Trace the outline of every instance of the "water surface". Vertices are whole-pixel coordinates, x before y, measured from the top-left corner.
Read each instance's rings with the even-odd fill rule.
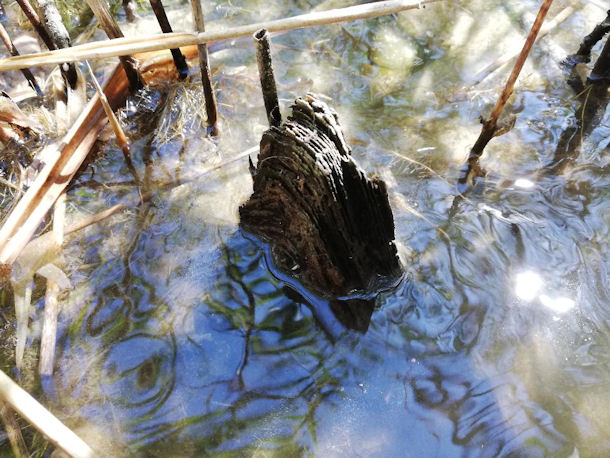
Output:
[[[134,142],[134,159],[140,187],[112,144],[80,177],[68,195],[72,219],[141,194],[157,190],[150,201],[71,236],[65,252],[66,267],[75,289],[63,300],[55,376],[42,382],[38,397],[103,454],[134,456],[564,456],[603,456],[610,453],[610,311],[607,285],[609,240],[608,115],[583,143],[580,155],[560,173],[545,173],[562,131],[573,122],[577,103],[559,63],[606,13],[594,4],[581,7],[535,46],[506,111],[518,115],[514,130],[491,141],[482,160],[489,177],[452,210],[460,167],[479,132],[478,116],[489,113],[510,69],[503,66],[477,84],[479,70],[508,51],[520,48],[539,2],[475,1],[429,5],[424,9],[376,19],[273,35],[273,56],[282,107],[309,91],[326,94],[337,111],[357,161],[388,183],[405,277],[396,289],[379,296],[366,334],[345,330],[324,301],[296,294],[268,267],[263,249],[238,229],[237,208],[252,192],[247,160],[238,160],[209,173],[205,171],[257,145],[266,124],[253,50],[248,39],[214,47],[211,58],[222,123],[218,141],[206,140],[200,117],[202,92],[196,83],[149,89],[132,100],[123,117]],[[331,7],[331,2],[264,2],[249,0],[207,6],[208,24],[239,24]],[[548,15],[552,17],[571,2],[557,1]],[[158,190],[169,181],[183,184]],[[187,12],[182,4],[169,5]]]

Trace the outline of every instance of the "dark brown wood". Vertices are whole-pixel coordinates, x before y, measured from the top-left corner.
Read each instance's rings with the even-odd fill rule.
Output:
[[[166,14],[161,0],[150,0],[150,3],[161,29],[163,33],[172,33],[172,29]],[[181,79],[185,79],[188,75],[188,66],[185,58],[179,48],[170,49],[180,80]]]
[[[608,87],[610,80],[610,37],[607,38],[604,46],[588,78],[588,82],[592,84],[600,84]]]
[[[269,33],[266,29],[261,29],[254,34],[255,45],[258,69],[262,90],[263,98],[269,125],[278,127],[281,123],[281,117],[277,92],[271,57]]]
[[[241,225],[243,229],[271,245],[271,257],[276,268],[295,278],[310,291],[324,298],[334,298],[371,292],[394,284],[402,272],[394,241],[394,224],[385,184],[379,179],[369,177],[356,163],[345,140],[335,112],[312,94],[294,101],[291,117],[279,127],[272,127],[264,133],[261,141],[257,167],[253,172],[254,190],[250,198],[240,209]]]
[[[110,12],[109,7],[105,0],[85,0],[93,11],[100,25],[106,34],[111,39],[122,38],[123,34]],[[138,69],[136,60],[130,56],[120,56],[119,58],[127,76],[132,94],[144,86],[142,78]]]
[[[588,63],[591,59],[591,53],[593,46],[603,38],[606,33],[610,32],[610,10],[608,10],[606,18],[601,23],[597,25],[591,33],[584,38],[576,54],[569,56],[569,60],[577,62],[581,62]]]
[[[217,105],[212,83],[211,72],[209,63],[207,43],[198,44],[198,50],[201,74],[207,121],[208,131],[210,135],[215,136],[219,133],[217,124],[218,120]],[[191,6],[195,28],[196,32],[204,32],[205,30],[203,11],[201,4],[201,0],[191,0]]]

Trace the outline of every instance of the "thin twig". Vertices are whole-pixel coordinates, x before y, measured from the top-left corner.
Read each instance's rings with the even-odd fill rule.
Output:
[[[9,52],[13,56],[19,56],[20,54],[13,43],[4,27],[0,22],[0,36],[5,46]],[[32,88],[38,95],[38,96],[43,97],[43,94],[34,76],[29,68],[21,68],[20,70],[23,75],[26,79]]]
[[[0,416],[10,443],[14,455],[18,458],[26,458],[30,456],[19,426],[13,413],[5,403],[0,398]]]
[[[398,13],[403,11],[422,8],[427,4],[443,0],[387,0],[349,7],[304,14],[292,17],[202,33],[183,33],[159,34],[136,37],[129,37],[99,42],[92,42],[72,47],[70,50],[60,50],[0,59],[0,71],[38,66],[53,65],[67,61],[74,62],[86,59],[92,60],[149,51],[154,51],[204,43],[209,43],[241,37],[250,36],[260,29],[264,28],[271,32],[283,31],[375,17]]]
[[[207,124],[210,135],[217,135],[217,105],[212,85],[207,46],[205,42],[198,44],[198,50],[201,74],[203,90],[207,119]],[[201,0],[191,0],[191,4],[194,24],[197,32],[205,33],[205,27]]]
[[[253,35],[255,43],[257,61],[259,74],[262,90],[263,98],[269,125],[279,127],[281,123],[281,117],[276,84],[272,64],[269,35],[266,29],[262,29]]]
[[[113,111],[103,90],[99,84],[92,69],[88,61],[84,61],[88,70],[91,79],[98,95],[103,108],[109,120],[111,126],[115,134],[117,143],[121,148],[126,158],[130,160],[130,147],[126,136],[122,128],[118,119]]]
[[[79,458],[87,458],[95,456],[94,452],[88,445],[37,401],[11,379],[2,371],[0,371],[0,399],[2,399],[40,432],[55,446],[72,457]]]
[[[150,0],[150,3],[161,29],[163,33],[172,33],[172,29],[166,14],[161,0]],[[184,79],[188,74],[188,66],[185,58],[179,48],[170,49],[180,80]]]
[[[475,178],[482,175],[479,164],[479,159],[482,154],[484,149],[496,132],[497,124],[498,119],[506,103],[514,90],[515,83],[535,41],[549,8],[553,0],[544,0],[516,62],[503,90],[494,108],[489,120],[483,122],[483,127],[479,137],[472,148],[469,155],[466,166],[461,176],[458,181],[458,189],[462,194],[473,185]]]

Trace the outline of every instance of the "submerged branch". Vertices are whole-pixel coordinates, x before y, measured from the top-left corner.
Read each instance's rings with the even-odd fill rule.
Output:
[[[183,33],[159,34],[136,37],[129,37],[100,42],[93,42],[75,46],[67,50],[59,50],[8,58],[0,59],[0,71],[36,66],[55,65],[64,62],[75,62],[87,59],[97,59],[120,56],[140,52],[161,50],[203,43],[209,43],[241,37],[250,36],[260,29],[265,28],[270,32],[283,31],[388,15],[403,11],[422,8],[427,4],[443,0],[424,0],[420,1],[406,0],[388,0],[378,2],[300,15],[282,19],[229,28],[217,31],[197,33]]]

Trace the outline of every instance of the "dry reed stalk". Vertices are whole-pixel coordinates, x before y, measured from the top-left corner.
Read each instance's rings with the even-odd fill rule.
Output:
[[[53,65],[67,61],[74,62],[86,59],[92,60],[136,53],[174,48],[250,36],[259,30],[264,28],[271,32],[283,31],[309,27],[376,17],[398,13],[403,11],[421,8],[428,4],[443,0],[388,0],[349,7],[305,14],[287,18],[228,28],[218,31],[210,31],[199,33],[183,33],[161,34],[115,39],[103,42],[92,42],[72,47],[68,50],[58,50],[23,56],[0,59],[0,71],[37,66]]]
[[[489,120],[483,122],[483,127],[478,138],[470,152],[465,169],[458,180],[458,185],[460,193],[467,191],[473,185],[475,178],[482,175],[479,163],[479,159],[483,152],[486,146],[496,133],[498,119],[508,99],[513,94],[515,83],[534,43],[539,32],[545,17],[552,3],[552,0],[544,0],[524,44],[511,73],[500,96],[493,110]]]
[[[89,102],[72,127],[64,137],[59,145],[51,147],[44,167],[40,172],[32,185],[13,209],[0,230],[0,263],[12,264],[34,233],[52,205],[63,191],[84,160],[96,140],[99,133],[106,123],[102,106],[99,98],[96,94]],[[127,83],[124,72],[121,67],[117,67],[105,86],[105,92],[111,104],[116,107],[123,103],[127,95]]]
[[[161,0],[150,0],[151,6],[163,33],[172,33],[172,29],[166,14]],[[188,66],[184,56],[178,47],[170,50],[180,79],[184,79],[188,74]]]
[[[135,2],[132,0],[122,0],[122,5],[128,22],[134,22],[136,18],[135,12],[136,8]]]
[[[81,165],[105,123],[104,112],[99,98],[96,94],[89,102],[73,126],[61,141],[60,145],[51,150],[43,168],[32,185],[15,206],[0,230],[0,264],[12,264],[29,240],[57,197],[67,185],[76,171]],[[128,84],[125,73],[121,66],[117,66],[105,85],[104,90],[112,109],[123,105],[128,93]],[[158,77],[162,78],[168,74],[168,68],[172,61],[170,55],[156,56],[149,54],[141,57],[146,59],[141,67],[148,81],[153,81]],[[194,47],[186,53],[194,55],[196,51]]]
[[[88,458],[96,456],[92,449],[72,431],[68,428],[43,406],[5,374],[3,371],[0,371],[0,399],[3,399],[7,404],[24,418],[49,440],[54,446],[70,456],[76,458]]]
[[[60,291],[60,287],[51,279],[47,279],[47,288],[45,298],[45,302],[43,324],[41,339],[39,366],[39,373],[42,375],[52,375],[55,356],[55,350],[57,327],[57,319],[59,311],[58,301],[57,297]],[[53,230],[52,228],[54,243],[61,248],[64,238],[64,231],[66,200],[66,195],[64,191],[55,203],[54,207],[53,224]]]
[[[206,121],[210,135],[217,135],[217,108],[216,101],[212,85],[207,46],[206,43],[198,43],[198,50],[200,67],[207,119]],[[193,16],[193,20],[196,31],[201,33],[205,32],[205,28],[203,12],[201,4],[201,0],[191,0],[191,7]]]
[[[15,418],[14,414],[5,403],[0,398],[0,416],[10,443],[14,456],[18,458],[26,458],[30,456],[19,426]]]
[[[13,56],[19,56],[20,54],[13,43],[4,27],[0,22],[0,36],[5,46],[9,52]],[[41,97],[44,96],[34,76],[29,68],[22,68],[20,70],[23,75],[26,79],[34,91]]]
[[[281,123],[281,116],[276,84],[272,64],[269,34],[264,28],[254,34],[258,70],[261,84],[264,103],[269,124],[271,126],[279,127]]]
[[[85,0],[93,12],[102,28],[110,39],[116,39],[125,37],[111,14],[106,0]],[[137,63],[131,55],[127,54],[119,57],[129,81],[130,89],[132,93],[140,89],[144,86],[141,76],[137,68]]]
[[[104,111],[115,134],[117,143],[121,148],[126,157],[130,157],[130,147],[126,136],[121,126],[119,121],[111,107],[103,90],[96,78],[94,73],[88,61],[84,61],[88,70],[91,79],[98,95]]]

